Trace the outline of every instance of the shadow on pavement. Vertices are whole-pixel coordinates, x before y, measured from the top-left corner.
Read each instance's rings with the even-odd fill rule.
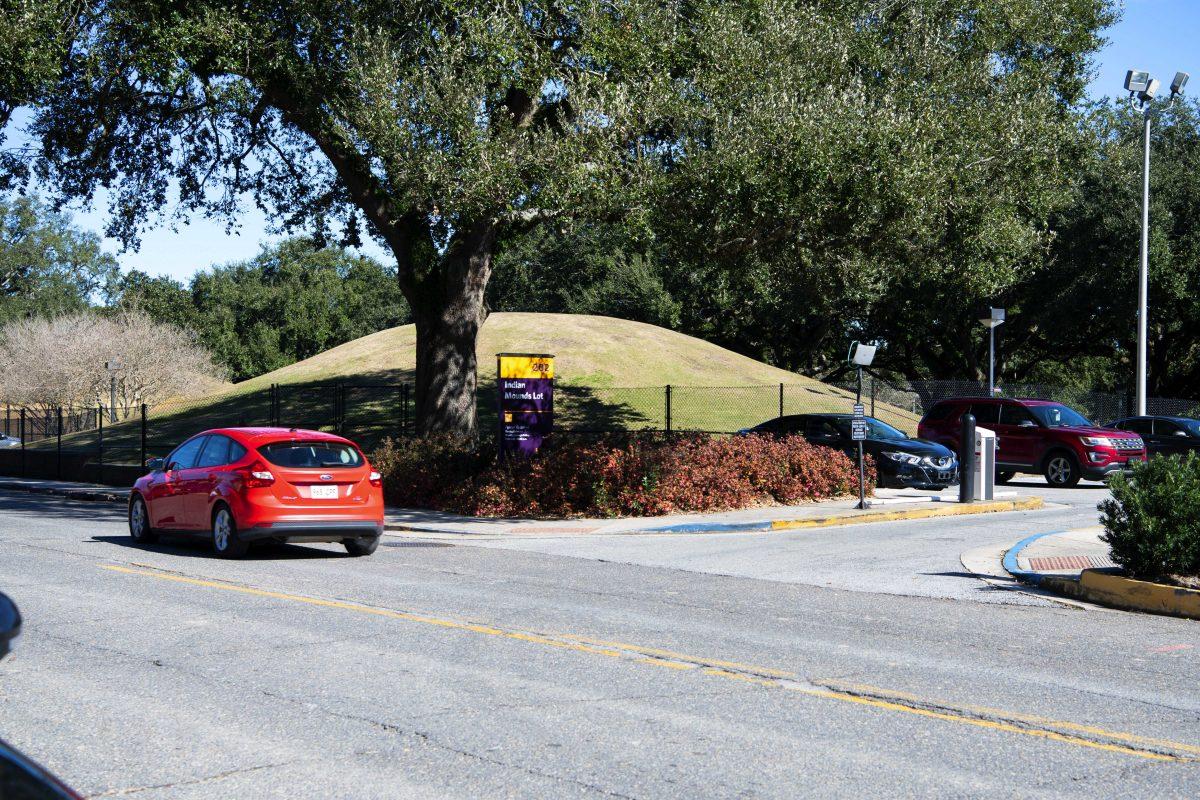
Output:
[[[224,560],[212,550],[208,541],[200,536],[174,535],[166,534],[159,542],[152,544],[137,544],[127,536],[93,536],[89,541],[113,544],[136,550],[172,555]],[[348,553],[281,543],[268,542],[254,544],[240,561],[302,559],[329,559],[350,558]]]
[[[10,492],[1,492],[0,497],[0,511],[24,512],[33,513],[41,516],[72,520],[86,520],[96,522],[123,522],[126,518],[126,508],[124,504],[78,501],[74,501],[55,496]]]

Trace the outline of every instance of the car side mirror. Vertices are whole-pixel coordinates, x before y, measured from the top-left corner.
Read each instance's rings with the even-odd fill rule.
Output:
[[[1027,428],[1032,428],[1037,427],[1037,423],[1032,420],[1024,419],[1019,422],[1018,427]]]
[[[15,604],[5,594],[0,594],[0,660],[10,651],[10,643],[19,635],[21,628],[21,617]]]
[[[151,458],[146,461],[145,465],[148,470],[152,472],[159,472],[164,470],[165,464],[165,458]]]
[[[1174,434],[1175,436],[1187,438],[1189,436],[1187,432],[1182,430],[1177,430]]]

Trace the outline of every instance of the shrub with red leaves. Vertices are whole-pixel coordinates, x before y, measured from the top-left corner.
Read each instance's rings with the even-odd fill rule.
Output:
[[[492,448],[468,447],[447,438],[386,440],[371,456],[372,463],[384,476],[385,496],[391,505],[436,509],[477,516],[557,517],[572,516],[650,516],[681,512],[726,510],[773,504],[794,504],[856,493],[858,478],[856,465],[841,452],[807,443],[802,437],[715,437],[697,434],[681,435],[646,434],[613,436],[589,439],[559,435],[534,458],[499,462]],[[868,492],[874,485],[874,468],[868,468]]]

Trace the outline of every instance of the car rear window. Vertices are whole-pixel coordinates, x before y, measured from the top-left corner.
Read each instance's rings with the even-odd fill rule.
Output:
[[[264,445],[258,448],[263,457],[276,466],[292,468],[311,468],[324,469],[360,467],[363,463],[362,457],[356,448],[346,444],[335,442],[302,442],[288,441]]]

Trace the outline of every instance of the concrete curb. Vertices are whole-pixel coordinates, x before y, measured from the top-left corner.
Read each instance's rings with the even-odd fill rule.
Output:
[[[1107,569],[1083,569],[1078,579],[1055,575],[1046,575],[1019,569],[1017,559],[1021,551],[1038,539],[1063,532],[1055,531],[1033,535],[1020,541],[1006,552],[1003,559],[1003,568],[1015,578],[1031,585],[1058,593],[1077,600],[1117,609],[1167,615],[1200,620],[1200,590],[1190,589],[1134,579],[1114,574]]]
[[[691,523],[630,531],[640,533],[758,532],[817,528],[892,521],[1040,509],[1045,505],[1041,497],[1030,497],[1018,500],[980,502],[964,505],[948,504],[934,508],[866,512],[861,514],[847,513],[789,520],[775,520],[747,523],[714,524]]]
[[[1034,542],[1044,537],[1062,533],[1065,531],[1051,531],[1032,535],[1018,542],[1005,553],[1002,560],[1002,567],[1013,577],[1034,586],[1040,586],[1046,577],[1037,572],[1022,570],[1018,567],[1017,559],[1021,551]]]
[[[62,487],[32,485],[20,482],[0,481],[0,489],[46,495],[59,496],[74,500],[98,502],[123,503],[128,502],[129,490],[113,489],[82,489]]]
[[[1184,588],[1129,578],[1098,569],[1084,569],[1078,581],[1049,575],[1041,582],[1041,586],[1081,600],[1117,609],[1173,616],[1200,620],[1200,590]]]
[[[599,535],[673,534],[696,533],[748,533],[830,527],[893,521],[1041,509],[1045,502],[1040,496],[1015,500],[979,502],[965,505],[947,504],[935,508],[911,509],[857,513],[850,512],[817,517],[786,520],[769,520],[740,523],[710,523],[698,522],[646,528],[626,528],[608,531],[601,529],[579,533]],[[400,523],[389,523],[384,526],[387,531],[453,534],[460,532],[449,528],[438,528]],[[484,535],[504,535],[505,531],[479,531]]]

